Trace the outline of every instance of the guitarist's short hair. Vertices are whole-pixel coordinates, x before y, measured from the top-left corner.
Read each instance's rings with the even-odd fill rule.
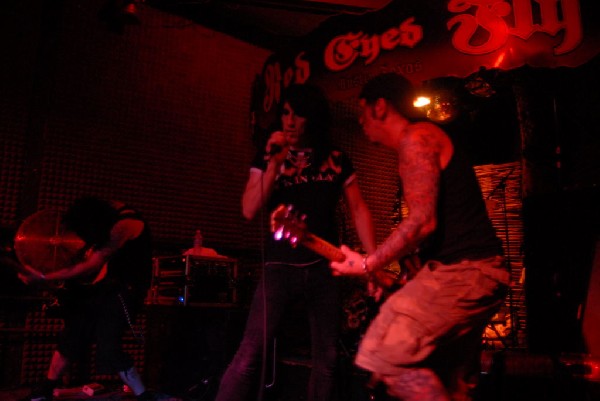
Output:
[[[371,78],[363,87],[359,95],[359,99],[364,99],[368,105],[373,105],[377,100],[381,98],[387,101],[394,109],[405,117],[411,119],[419,119],[424,116],[414,107],[413,102],[416,95],[416,90],[412,83],[401,74],[393,73],[384,73]]]

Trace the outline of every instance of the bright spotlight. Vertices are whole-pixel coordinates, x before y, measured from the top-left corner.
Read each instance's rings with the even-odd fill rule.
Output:
[[[431,103],[431,98],[427,96],[420,96],[413,100],[413,106],[417,108],[425,107]]]

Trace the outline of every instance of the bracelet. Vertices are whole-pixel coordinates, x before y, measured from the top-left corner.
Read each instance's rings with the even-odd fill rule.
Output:
[[[371,273],[369,270],[367,266],[367,261],[368,255],[364,257],[362,261],[361,266],[364,272],[368,275],[372,274]]]

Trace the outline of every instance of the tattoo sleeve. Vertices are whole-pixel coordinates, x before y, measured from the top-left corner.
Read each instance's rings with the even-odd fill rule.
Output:
[[[384,242],[373,255],[371,265],[375,268],[379,268],[412,252],[435,228],[440,175],[440,155],[441,143],[435,134],[423,128],[419,128],[408,134],[399,144],[397,149],[399,161],[399,173],[408,210],[408,215],[404,218],[393,232]]]

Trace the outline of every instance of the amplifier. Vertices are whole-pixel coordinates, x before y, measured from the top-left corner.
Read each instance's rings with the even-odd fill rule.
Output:
[[[236,283],[238,271],[238,263],[236,259],[224,257],[210,257],[186,255],[176,256],[157,257],[153,258],[153,268],[152,283],[147,302],[149,304],[194,306],[217,305],[227,306],[237,303]]]

